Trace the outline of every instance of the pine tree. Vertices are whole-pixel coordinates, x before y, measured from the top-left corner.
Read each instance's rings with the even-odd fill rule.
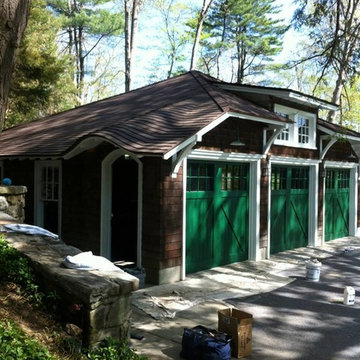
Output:
[[[282,49],[282,37],[288,28],[282,24],[282,20],[274,19],[274,15],[279,12],[279,8],[274,5],[275,0],[216,0],[210,10],[206,24],[206,28],[210,35],[207,41],[211,55],[214,59],[214,50],[216,54],[215,59],[217,71],[215,76],[220,77],[221,66],[220,59],[224,53],[230,54],[235,66],[234,70],[236,83],[242,83],[246,76],[253,75],[263,72],[267,64],[271,61],[273,56],[279,53]],[[226,60],[226,66],[229,67],[230,61]]]
[[[76,103],[76,91],[71,76],[71,64],[68,56],[60,55],[57,43],[57,35],[60,25],[58,21],[46,7],[46,0],[32,0],[30,10],[28,24],[20,47],[13,77],[13,81],[10,92],[9,99],[9,104],[5,122],[5,127],[10,127],[19,123],[26,122],[45,115],[73,107]]]
[[[67,35],[63,38],[66,43],[65,47],[73,59],[74,65],[74,79],[78,90],[78,94],[80,101],[82,98],[83,84],[86,72],[86,61],[89,56],[102,40],[113,36],[122,34],[124,30],[124,17],[122,13],[115,12],[102,6],[111,3],[111,0],[47,0],[48,5],[61,21],[61,26]]]

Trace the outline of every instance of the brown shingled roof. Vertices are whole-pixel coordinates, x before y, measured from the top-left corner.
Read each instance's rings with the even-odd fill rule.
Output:
[[[360,138],[360,133],[357,132],[348,128],[346,128],[337,124],[331,123],[322,119],[318,119],[318,125],[322,126],[336,133],[342,134],[348,136],[356,137]]]
[[[180,76],[141,88],[127,93],[115,96],[25,124],[3,131],[0,136],[0,157],[62,157],[79,142],[89,136],[96,136],[101,137],[130,152],[146,155],[148,154],[163,155],[177,146],[217,119],[226,112],[235,112],[241,115],[278,122],[285,122],[284,118],[220,88],[204,74],[196,71],[192,71]]]

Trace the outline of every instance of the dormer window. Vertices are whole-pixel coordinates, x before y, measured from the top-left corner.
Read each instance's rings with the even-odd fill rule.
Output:
[[[275,144],[296,147],[311,148],[315,148],[316,140],[315,124],[316,120],[316,115],[312,113],[305,112],[292,108],[276,104],[275,105],[275,112],[293,121],[293,124],[287,124],[278,137],[275,141]]]

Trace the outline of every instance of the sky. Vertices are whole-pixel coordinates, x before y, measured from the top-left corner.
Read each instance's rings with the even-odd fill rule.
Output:
[[[157,72],[159,74],[159,78],[152,78],[151,81],[156,81],[165,77],[167,68],[166,61],[161,50],[166,42],[163,34],[157,25],[162,23],[162,19],[156,11],[155,11],[149,16],[147,11],[147,16],[141,19],[140,23],[137,56],[137,62],[135,68],[138,72],[136,79],[135,87],[142,86],[149,82],[149,77],[150,73],[154,73],[154,69],[158,64],[159,68]],[[277,57],[283,61],[291,56],[296,50],[296,39],[300,36],[294,30],[290,29],[285,35],[284,40],[284,51]],[[290,22],[296,7],[291,0],[276,0],[275,4],[282,6],[282,10],[278,17],[285,19],[286,24]],[[201,8],[202,2],[204,0],[183,0],[183,2],[193,7]],[[188,55],[192,48],[187,48],[186,50]],[[184,18],[186,18],[186,14],[184,14]]]
[[[164,46],[168,44],[164,31],[162,19],[159,12],[152,7],[147,7],[144,11],[140,12],[139,19],[139,27],[137,43],[136,58],[134,69],[134,83],[133,88],[141,87],[153,82],[159,81],[167,77],[168,65],[167,56],[164,52]],[[281,62],[288,58],[296,52],[296,39],[300,36],[291,29],[285,34],[284,41],[284,50],[275,60]],[[111,65],[114,69],[119,68],[123,68],[123,64],[118,62],[123,62],[123,40],[119,39],[117,44],[110,50],[108,49],[106,54],[102,54],[99,56],[112,56]],[[295,9],[292,0],[276,0],[275,3],[282,6],[282,10],[278,17],[285,19],[286,24],[290,22]],[[194,13],[190,11],[182,10],[179,13],[178,23],[184,23]],[[203,0],[180,0],[192,8],[200,9],[202,4]],[[191,50],[191,43],[183,50],[186,60],[183,65],[186,70],[189,66]],[[123,82],[115,92],[120,93],[124,91]]]

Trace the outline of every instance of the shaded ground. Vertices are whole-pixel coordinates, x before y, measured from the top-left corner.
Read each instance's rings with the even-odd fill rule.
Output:
[[[274,291],[239,299],[233,298],[225,301],[235,307],[252,313],[254,317],[253,330],[253,350],[252,359],[292,359],[305,360],[309,359],[326,360],[360,359],[360,303],[350,306],[346,306],[341,303],[345,286],[352,286],[358,295],[360,290],[360,251],[356,250],[324,260],[319,283],[305,280],[305,266],[294,268],[289,276],[297,279],[293,282]]]
[[[4,284],[0,289],[0,320],[5,321],[9,320],[18,325],[26,334],[42,343],[44,345],[54,354],[58,356],[62,359],[71,359],[71,356],[65,355],[61,348],[62,344],[62,339],[69,338],[60,324],[55,321],[53,317],[38,309],[33,306],[21,295],[17,286],[13,284]]]

